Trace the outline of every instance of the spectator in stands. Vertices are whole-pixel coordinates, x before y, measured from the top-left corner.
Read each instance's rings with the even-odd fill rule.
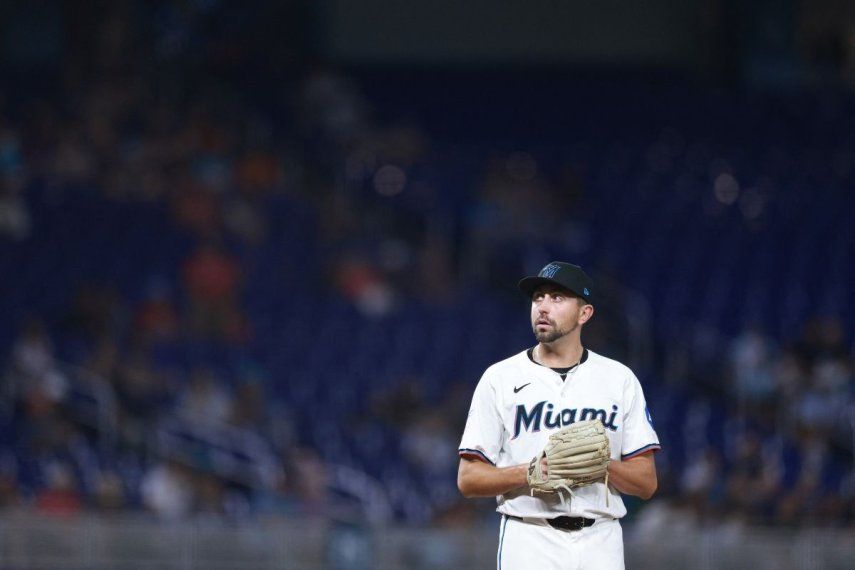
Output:
[[[115,391],[120,407],[119,411],[122,424],[122,432],[129,442],[142,443],[156,420],[167,411],[171,396],[164,376],[153,369],[148,355],[142,351],[137,350],[124,357],[112,378]]]
[[[289,470],[283,469],[274,475],[274,481],[272,485],[254,490],[251,497],[251,506],[253,513],[262,516],[290,516],[299,510],[299,502],[293,487],[293,476],[289,475]],[[290,473],[295,473],[292,467]]]
[[[263,204],[258,201],[242,195],[237,195],[227,199],[224,209],[224,225],[230,233],[240,238],[243,243],[254,246],[258,246],[264,243],[269,231],[267,218],[265,217]]]
[[[160,517],[171,520],[185,518],[192,512],[194,497],[191,475],[187,468],[175,461],[167,461],[153,466],[144,476],[140,487],[143,505],[151,512]]]
[[[726,497],[727,505],[731,510],[757,522],[762,520],[766,509],[771,505],[778,491],[779,471],[763,448],[764,443],[760,433],[751,429],[744,429],[737,437],[735,454],[730,460],[731,468],[726,475]]]
[[[292,464],[294,478],[293,487],[304,514],[322,516],[329,506],[330,498],[328,488],[328,471],[319,455],[313,450],[309,448],[300,448],[292,455],[293,465]]]
[[[775,355],[775,348],[772,342],[759,327],[751,327],[739,335],[732,343],[730,351],[730,371],[732,386],[732,394],[740,402],[751,407],[773,400],[776,387],[773,372],[773,367]]]
[[[43,514],[57,516],[74,516],[81,512],[83,505],[82,497],[78,491],[73,469],[69,464],[61,461],[55,461],[48,464],[45,475],[47,485],[37,493],[35,500],[35,504],[37,511]]]
[[[146,291],[146,297],[137,309],[134,321],[134,332],[142,346],[147,346],[176,340],[181,328],[179,317],[170,294],[169,285],[162,279],[153,279]]]
[[[237,387],[230,416],[230,422],[238,427],[254,430],[260,429],[266,425],[267,416],[264,389],[261,383],[257,381],[245,381]]]
[[[4,451],[0,457],[0,509],[13,509],[21,506],[22,502],[21,492],[19,486],[19,471],[16,459],[12,453],[8,451]]]
[[[352,302],[365,314],[371,316],[381,316],[386,314],[394,307],[395,293],[382,271],[373,264],[364,256],[351,255],[346,257],[335,264],[332,268],[334,279],[340,293],[347,299]]]
[[[34,318],[25,325],[22,333],[12,349],[11,361],[7,376],[10,380],[8,387],[16,396],[24,401],[30,414],[37,416],[53,413],[53,407],[63,400],[68,389],[68,380],[60,370],[53,353],[53,346],[42,321]]]
[[[679,491],[685,498],[686,504],[692,508],[695,516],[698,520],[707,519],[714,514],[714,505],[718,504],[723,500],[725,480],[722,458],[715,448],[711,447],[703,451],[694,452],[683,471],[679,484]]]
[[[0,175],[0,234],[16,241],[23,241],[29,237],[32,226],[30,211],[22,194],[21,184],[14,180],[10,180],[6,177]]]
[[[814,317],[805,326],[802,337],[795,347],[796,351],[809,362],[814,363],[817,359],[848,357],[848,352],[843,324],[838,317]]]
[[[197,472],[192,474],[192,484],[194,491],[194,504],[193,511],[198,515],[209,517],[218,517],[226,514],[226,490],[222,481],[214,475],[202,472]]]
[[[190,300],[190,323],[194,332],[205,337],[225,339],[235,342],[245,339],[247,334],[246,325],[239,307],[238,295],[242,277],[242,271],[237,259],[225,251],[223,247],[215,242],[207,242],[201,246],[183,262],[183,283]]]
[[[129,508],[126,498],[123,482],[119,474],[112,470],[103,470],[98,474],[95,485],[93,501],[93,506],[98,512],[108,514],[117,514]]]
[[[445,417],[436,411],[426,410],[420,414],[405,428],[401,444],[407,459],[415,468],[417,472],[424,474],[427,480],[440,479],[442,475],[453,471],[454,451],[457,443],[454,435],[450,430]]]
[[[179,395],[179,411],[193,422],[225,422],[229,420],[232,414],[233,407],[233,399],[231,394],[226,390],[213,370],[206,368],[197,368],[191,373],[189,384],[183,393]]]
[[[184,228],[202,240],[215,240],[221,235],[222,225],[221,199],[218,195],[201,185],[185,172],[180,172],[173,177],[173,184],[174,188],[172,200],[173,214],[180,227]]]

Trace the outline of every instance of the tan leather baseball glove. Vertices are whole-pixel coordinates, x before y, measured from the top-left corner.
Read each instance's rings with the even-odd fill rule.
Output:
[[[572,488],[590,484],[607,477],[610,454],[609,441],[605,433],[605,429],[600,420],[588,420],[574,423],[567,427],[550,435],[549,439],[542,452],[532,459],[529,465],[527,479],[532,493],[556,493],[563,489],[568,491]],[[541,463],[546,458],[546,475]]]

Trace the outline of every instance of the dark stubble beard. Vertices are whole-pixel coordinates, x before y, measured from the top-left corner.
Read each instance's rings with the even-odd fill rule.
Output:
[[[555,341],[570,333],[573,329],[563,329],[553,328],[550,330],[542,331],[538,331],[536,325],[533,325],[533,329],[536,339],[539,343],[550,343]]]

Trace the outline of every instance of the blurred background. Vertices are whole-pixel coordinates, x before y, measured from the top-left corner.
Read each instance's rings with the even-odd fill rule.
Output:
[[[473,389],[486,366],[535,344],[516,280],[556,258],[580,263],[605,292],[583,340],[590,349],[629,364],[642,381],[664,450],[656,455],[660,492],[648,503],[631,500],[624,524],[628,568],[845,568],[855,556],[855,409],[852,336],[855,311],[855,6],[837,0],[651,0],[647,2],[384,0],[201,0],[86,2],[30,0],[0,6],[0,568],[488,568],[494,566],[498,519],[493,500],[464,501],[456,489],[457,447]]]

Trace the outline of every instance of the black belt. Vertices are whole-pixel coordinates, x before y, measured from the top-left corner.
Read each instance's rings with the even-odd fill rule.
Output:
[[[593,519],[579,517],[562,516],[550,519],[546,519],[547,523],[554,528],[561,530],[576,531],[592,526],[596,521]],[[526,522],[523,518],[515,516],[505,515],[509,518],[523,522]]]

